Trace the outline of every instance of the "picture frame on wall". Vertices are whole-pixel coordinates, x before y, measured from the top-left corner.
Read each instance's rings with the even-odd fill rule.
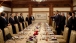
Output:
[[[35,14],[36,19],[39,20],[43,20],[47,19],[47,14],[37,13],[39,14]]]

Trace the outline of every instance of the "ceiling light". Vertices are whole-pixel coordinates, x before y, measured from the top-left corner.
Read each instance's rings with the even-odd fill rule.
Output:
[[[3,12],[4,10],[3,6],[0,6],[0,12]]]
[[[42,2],[47,0],[31,0],[37,2]]]

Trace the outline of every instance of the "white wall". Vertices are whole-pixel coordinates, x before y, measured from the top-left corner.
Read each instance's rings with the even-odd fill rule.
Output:
[[[28,11],[28,8],[13,8],[14,13],[16,11]]]
[[[6,11],[11,11],[11,8],[3,6],[5,12]]]
[[[60,7],[58,8],[53,8],[53,11],[57,11],[55,10],[62,11],[71,11],[71,8],[69,7]]]
[[[49,11],[49,8],[33,8],[33,11]]]

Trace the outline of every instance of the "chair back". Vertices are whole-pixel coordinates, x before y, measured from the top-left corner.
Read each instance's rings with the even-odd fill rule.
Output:
[[[10,33],[8,28],[4,28],[5,36],[9,34]]]
[[[0,43],[4,43],[4,40],[2,30],[0,28]]]
[[[26,26],[25,22],[23,22],[24,24],[24,28],[26,28]]]
[[[26,21],[25,20],[26,28],[28,26],[28,22]]]
[[[19,31],[18,24],[14,24],[16,31],[17,34]]]
[[[63,36],[66,41],[67,41],[68,34],[69,28],[67,27],[64,28]]]
[[[20,22],[20,26],[21,32],[23,29],[22,22],[21,24]]]
[[[76,43],[75,40],[76,42],[76,33],[73,29],[71,32],[70,40],[69,43]]]
[[[7,26],[11,35],[13,34],[12,26],[10,25],[8,26]]]
[[[8,28],[4,28],[5,38],[6,41],[12,38],[12,34],[11,36],[10,32]]]

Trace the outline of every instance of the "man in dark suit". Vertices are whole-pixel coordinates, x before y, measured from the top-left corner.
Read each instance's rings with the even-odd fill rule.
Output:
[[[18,23],[19,31],[21,31],[20,24],[19,25],[20,21],[19,23],[19,17],[17,12],[15,17],[14,15],[14,18],[17,25]]]
[[[29,19],[29,23],[32,24],[32,19],[30,15]]]
[[[6,18],[8,16],[6,14],[2,12],[0,18],[0,27],[3,33],[4,41],[5,39],[5,37],[4,28],[8,26],[8,22]]]
[[[76,32],[76,19],[75,14],[76,13],[72,12],[72,30],[75,30]]]
[[[21,22],[24,29],[24,25],[23,21],[24,23],[24,18],[22,13],[21,13],[19,18],[19,22]]]
[[[68,17],[68,19],[66,27],[70,28],[69,29],[68,36],[67,43],[69,43],[70,36],[72,28],[72,14],[73,13],[69,12]]]
[[[59,11],[56,11],[55,21],[56,25],[56,30],[58,35],[62,34],[61,33],[61,27],[60,29],[61,24],[60,26],[61,20],[61,14],[60,16]]]
[[[29,16],[27,14],[26,20],[28,23],[29,26]]]
[[[32,24],[32,18],[31,17],[27,15],[26,20],[28,23],[28,25]]]
[[[31,15],[32,21],[36,20],[35,19],[33,15]]]
[[[64,14],[65,13],[62,13],[61,18],[61,30],[64,31],[64,27],[66,18]]]
[[[9,17],[9,22],[12,26],[13,34],[16,34],[16,30],[14,24],[16,23],[14,18],[14,14],[11,14],[10,19]]]

